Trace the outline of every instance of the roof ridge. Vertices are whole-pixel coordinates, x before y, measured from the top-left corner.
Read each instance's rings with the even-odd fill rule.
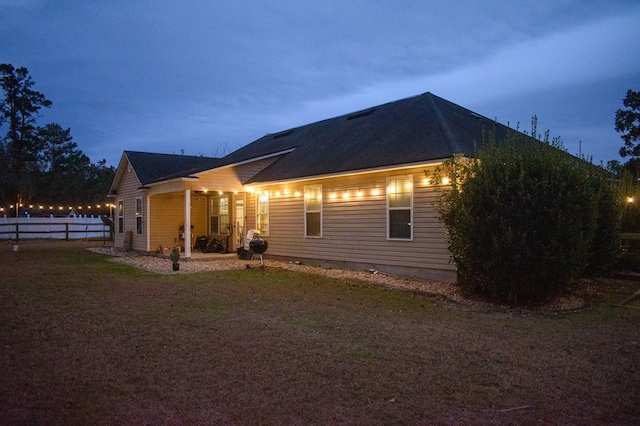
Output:
[[[337,115],[311,122],[299,125],[271,133],[272,132],[267,132],[263,137],[269,136],[273,137],[281,135],[287,136],[297,130],[316,125],[329,121],[341,119],[343,118],[348,119],[352,116],[358,116],[363,113],[370,113],[377,109],[385,107],[389,105],[394,104],[412,99],[418,98],[424,95],[436,96],[429,92],[425,92],[424,94],[409,96],[390,101],[384,102],[380,104],[364,108],[358,109],[354,111],[343,113]],[[233,154],[233,152],[228,155],[227,156]]]
[[[451,153],[461,152],[461,150],[457,141],[449,127],[447,122],[442,113],[440,109],[436,103],[433,94],[429,92],[422,95],[426,95],[427,100],[435,115],[436,120],[439,127],[442,132],[449,147]]]
[[[193,158],[214,159],[219,159],[222,157],[213,157],[201,155],[176,154],[163,153],[153,152],[142,151],[130,150],[125,150],[124,153],[129,154],[129,153],[134,154],[154,155],[163,156],[179,157],[188,158]]]

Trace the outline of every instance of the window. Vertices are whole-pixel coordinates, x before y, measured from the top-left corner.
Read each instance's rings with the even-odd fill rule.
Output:
[[[228,234],[230,228],[229,225],[229,199],[227,195],[222,197],[215,197],[210,199],[210,234]]]
[[[139,197],[135,199],[135,205],[136,225],[136,234],[143,234],[143,201],[142,197]]]
[[[124,200],[118,200],[117,205],[118,228],[118,233],[124,233]]]
[[[388,227],[387,231],[389,239],[404,239],[408,240],[412,239],[412,192],[413,188],[411,175],[410,176],[398,177],[389,178],[387,182],[387,209]]]
[[[256,216],[257,230],[259,234],[265,236],[269,235],[269,191],[262,191],[257,194],[256,203]]]
[[[305,196],[304,195],[305,205],[305,237],[322,237],[322,185],[312,185],[310,186],[305,186],[304,190]]]

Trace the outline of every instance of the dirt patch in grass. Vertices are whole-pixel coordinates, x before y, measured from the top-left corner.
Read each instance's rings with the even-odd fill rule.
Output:
[[[613,306],[639,288],[637,281],[605,280],[591,282],[589,307],[571,312],[519,312],[457,303],[445,298],[386,288],[363,282],[275,268],[160,275],[108,261],[108,257],[86,251],[82,243],[41,243],[2,253],[0,299],[0,424],[459,424],[637,424],[640,419],[640,310]]]

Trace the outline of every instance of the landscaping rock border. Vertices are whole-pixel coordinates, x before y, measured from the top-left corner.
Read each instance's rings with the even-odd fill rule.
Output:
[[[404,278],[377,271],[364,271],[328,268],[305,265],[299,262],[288,262],[273,260],[268,260],[268,267],[285,269],[312,274],[318,274],[340,279],[352,279],[392,289],[399,289],[417,293],[441,296],[447,299],[463,305],[512,311],[524,311],[520,308],[513,308],[470,299],[463,295],[459,286],[452,284]],[[187,259],[180,261],[180,271],[173,272],[167,256],[134,252],[124,252],[112,247],[97,247],[87,249],[93,252],[115,256],[112,260],[142,269],[150,272],[164,274],[184,274],[201,272],[245,269],[249,261],[235,258],[207,259]],[[583,308],[585,304],[582,298],[575,296],[568,296],[559,298],[549,305],[527,311],[565,311]],[[252,265],[258,266],[255,260]]]

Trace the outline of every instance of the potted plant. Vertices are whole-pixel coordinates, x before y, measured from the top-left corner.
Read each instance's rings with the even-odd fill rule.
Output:
[[[177,271],[179,270],[180,250],[180,249],[176,247],[173,250],[169,256],[169,258],[172,262],[173,267],[173,271]]]

